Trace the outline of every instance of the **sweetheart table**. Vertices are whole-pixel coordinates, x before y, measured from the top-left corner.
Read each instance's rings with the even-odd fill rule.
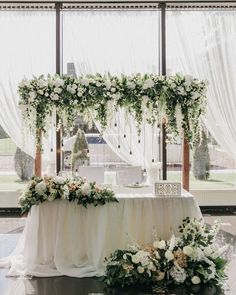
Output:
[[[47,201],[37,206],[33,206],[26,220],[26,224],[22,235],[13,253],[8,257],[0,260],[0,267],[10,267],[8,276],[27,275],[43,277],[64,275],[74,277],[83,277],[102,276],[105,270],[104,259],[117,249],[124,249],[130,244],[146,245],[152,243],[154,231],[161,239],[168,239],[173,233],[178,235],[178,227],[186,216],[202,219],[200,210],[193,196],[185,191],[181,197],[155,197],[151,194],[146,194],[136,189],[137,193],[131,193],[127,190],[117,196],[119,203],[109,203],[103,206],[95,207],[91,205],[86,208],[73,202],[63,200]]]

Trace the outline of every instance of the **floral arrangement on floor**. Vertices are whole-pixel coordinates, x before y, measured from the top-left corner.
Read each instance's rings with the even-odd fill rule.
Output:
[[[209,282],[213,284],[220,285],[226,278],[225,271],[226,260],[220,257],[222,253],[225,249],[219,249],[215,242],[216,236],[219,229],[219,224],[216,224],[211,227],[206,226],[202,222],[195,219],[185,218],[180,228],[181,237],[172,236],[170,240],[166,241],[156,239],[153,244],[142,248],[136,245],[130,246],[128,250],[116,250],[110,257],[105,259],[106,265],[105,282],[110,286],[123,287],[133,285],[148,285],[164,287],[171,285],[181,284],[192,285],[204,284]]]
[[[97,75],[93,75],[81,76],[77,78],[69,76],[43,76],[35,77],[31,80],[25,79],[19,83],[18,90],[20,97],[20,106],[24,120],[31,131],[36,136],[37,144],[41,141],[35,130],[41,129],[44,134],[49,129],[49,125],[52,124],[51,116],[56,111],[62,125],[68,129],[73,126],[75,119],[78,114],[82,115],[87,122],[91,122],[95,119],[99,122],[103,130],[108,127],[111,119],[120,108],[124,108],[127,112],[127,120],[130,115],[134,117],[137,123],[138,132],[140,132],[140,125],[146,121],[151,124],[160,123],[164,120],[167,124],[169,131],[176,135],[180,135],[184,129],[184,134],[190,143],[194,143],[198,140],[201,127],[200,116],[205,113],[206,103],[206,82],[197,80],[190,76],[177,75],[168,77],[151,74],[135,74],[131,76],[116,76],[95,74]]]
[[[28,212],[33,205],[37,205],[45,201],[53,201],[57,199],[61,199],[68,200],[69,202],[73,201],[84,206],[85,208],[89,204],[93,204],[94,206],[103,205],[109,202],[118,202],[114,195],[114,192],[109,188],[103,188],[99,186],[94,182],[87,182],[83,177],[78,180],[70,179],[66,179],[62,177],[58,176],[52,177],[47,176],[43,177],[36,177],[34,176],[31,180],[26,189],[22,194],[19,199],[19,203],[21,207],[22,214]]]

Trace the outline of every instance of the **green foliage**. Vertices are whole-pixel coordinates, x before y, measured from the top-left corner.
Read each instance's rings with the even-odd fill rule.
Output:
[[[33,205],[37,205],[43,202],[48,201],[53,201],[57,199],[62,199],[66,200],[70,202],[77,202],[77,204],[82,205],[87,208],[87,205],[92,204],[96,207],[96,206],[100,205],[104,205],[110,202],[118,202],[114,195],[114,192],[108,188],[102,188],[98,186],[95,182],[87,182],[82,178],[78,180],[68,179],[59,176],[53,177],[38,177],[34,176],[23,193],[22,194],[19,199],[19,203],[21,207],[22,214],[29,211]]]
[[[175,285],[184,284],[188,286],[203,284],[221,285],[226,278],[225,271],[226,261],[220,257],[220,251],[215,243],[215,239],[219,229],[218,223],[209,228],[200,221],[187,217],[179,228],[181,236],[177,238],[173,235],[170,240],[166,241],[162,240],[158,240],[154,241],[153,245],[148,245],[144,248],[139,247],[138,245],[132,246],[128,249],[124,250],[117,249],[110,257],[105,259],[106,267],[106,271],[104,280],[108,286],[115,287],[119,286],[123,287],[135,285],[150,285],[160,287],[165,287],[169,285]]]
[[[168,124],[168,129],[176,135],[181,134],[184,128],[186,138],[193,144],[198,141],[201,123],[200,116],[205,113],[206,99],[206,83],[188,76],[177,75],[168,77],[151,74],[137,74],[130,76],[121,75],[120,77],[108,75],[104,76],[99,74],[95,75],[89,75],[76,78],[68,76],[49,76],[46,78],[43,76],[29,80],[23,80],[19,85],[18,89],[20,96],[20,106],[26,123],[34,135],[36,129],[41,129],[45,134],[50,124],[50,116],[55,109],[63,124],[69,130],[73,125],[78,114],[82,115],[90,121],[96,119],[100,124],[104,131],[107,127],[111,119],[119,108],[125,108],[136,120],[138,133],[143,120],[151,124],[165,120]],[[36,138],[38,143],[40,138]]]

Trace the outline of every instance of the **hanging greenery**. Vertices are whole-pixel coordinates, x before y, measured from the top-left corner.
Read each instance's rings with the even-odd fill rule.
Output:
[[[83,116],[88,122],[97,119],[104,131],[109,125],[110,121],[119,109],[123,108],[134,117],[137,123],[137,128],[140,133],[140,127],[143,120],[151,124],[166,121],[169,131],[176,135],[180,135],[184,129],[184,134],[188,141],[193,144],[199,140],[199,135],[201,130],[200,117],[205,112],[206,102],[206,83],[188,76],[177,75],[168,77],[151,74],[137,74],[130,76],[116,76],[95,74],[97,75],[93,75],[81,76],[77,78],[69,76],[46,76],[35,77],[31,80],[25,79],[19,83],[18,91],[20,95],[20,106],[24,120],[33,134],[40,128],[44,134],[50,127],[51,119],[51,115],[55,109],[60,119],[59,124],[61,124],[68,129],[72,127],[78,114]],[[40,139],[35,135],[37,144]]]

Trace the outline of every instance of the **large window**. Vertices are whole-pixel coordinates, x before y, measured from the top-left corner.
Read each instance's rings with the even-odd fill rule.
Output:
[[[34,172],[34,144],[32,138],[28,138],[28,135],[24,133],[18,105],[17,84],[25,77],[29,77],[42,74],[55,73],[55,11],[32,11],[28,10],[24,11],[4,10],[0,10],[0,38],[1,42],[0,51],[0,146],[0,190],[12,192],[22,188],[25,184],[25,182]]]
[[[231,10],[176,10],[167,12],[167,66],[169,73],[181,72],[187,74],[209,81],[207,97],[208,103],[206,118],[204,122],[204,127],[201,144],[195,147],[191,153],[190,189],[216,189],[214,190],[235,188],[236,182],[236,172],[235,149],[236,145],[235,138],[235,117],[232,111],[236,109],[235,90],[235,74],[234,57],[236,45],[236,24],[235,20],[236,12]],[[177,141],[167,147],[172,150],[168,157],[169,167],[168,175],[170,179],[181,179],[181,155],[179,151],[181,146]]]

